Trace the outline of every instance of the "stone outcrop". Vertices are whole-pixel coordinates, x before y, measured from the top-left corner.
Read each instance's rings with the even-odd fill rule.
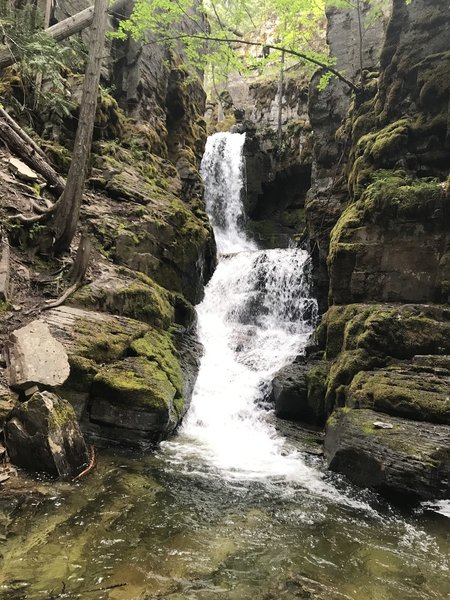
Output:
[[[16,465],[29,470],[46,472],[64,479],[72,478],[79,474],[89,464],[89,454],[79,427],[76,415],[71,405],[66,401],[52,393],[44,391],[35,393],[28,401],[18,404],[13,410],[5,427],[5,434],[6,446],[11,462]]]
[[[46,317],[49,327],[54,335],[62,344],[69,357],[71,375],[67,381],[58,391],[64,397],[69,399],[76,409],[84,429],[98,440],[109,443],[145,447],[151,446],[166,437],[176,429],[189,406],[190,396],[197,372],[189,358],[181,359],[175,344],[178,340],[165,330],[136,320],[72,307],[62,307],[50,311]],[[182,343],[189,348],[188,335],[180,332]],[[191,368],[181,369],[188,361]]]
[[[10,387],[19,390],[25,390],[34,386],[55,388],[63,384],[69,376],[70,370],[67,355],[61,343],[56,340],[51,334],[47,324],[41,320],[35,320],[26,326],[12,333],[6,346],[7,376]]]
[[[450,494],[450,427],[446,425],[438,425],[391,417],[369,410],[359,410],[339,409],[328,422],[325,440],[325,454],[331,469],[343,473],[352,481],[358,485],[425,500],[440,498],[448,498]]]
[[[348,142],[339,134],[352,102],[351,92],[345,84],[333,78],[325,89],[321,89],[318,84],[323,75],[320,71],[313,76],[310,87],[308,113],[313,132],[311,186],[308,192],[305,207],[307,226],[315,268],[316,293],[322,310],[326,310],[328,290],[328,276],[326,264],[329,249],[330,233],[343,210],[348,199],[346,182],[342,174],[348,153]],[[378,73],[380,62],[380,55],[383,43],[387,15],[375,20],[371,19],[370,13],[373,7],[366,6],[363,10],[362,18],[365,31],[362,49],[362,74],[359,52],[360,44],[358,26],[358,15],[356,10],[350,9],[328,7],[327,12],[327,40],[331,54],[336,60],[336,67],[352,81],[357,82],[368,73]],[[381,11],[386,11],[386,3],[378,2]]]

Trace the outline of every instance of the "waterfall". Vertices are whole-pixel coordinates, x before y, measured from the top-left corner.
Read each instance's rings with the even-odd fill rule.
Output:
[[[243,228],[245,218],[242,200],[244,189],[243,148],[245,141],[245,134],[216,133],[208,138],[201,167],[201,173],[205,186],[205,200],[207,212],[214,230],[219,255],[244,251],[256,250],[257,246],[246,237]]]
[[[177,441],[178,450],[191,458],[192,443],[198,456],[224,473],[236,478],[260,478],[269,477],[318,479],[294,451],[286,447],[285,441],[274,428],[263,405],[275,373],[302,352],[312,331],[316,304],[310,296],[308,281],[309,258],[307,252],[297,248],[261,250],[246,235],[243,228],[245,220],[242,198],[244,184],[243,163],[243,149],[245,134],[218,133],[208,139],[201,170],[205,185],[205,196],[207,211],[214,229],[219,253],[219,265],[206,289],[203,302],[197,307],[200,339],[205,348],[190,410],[182,430],[181,440]]]

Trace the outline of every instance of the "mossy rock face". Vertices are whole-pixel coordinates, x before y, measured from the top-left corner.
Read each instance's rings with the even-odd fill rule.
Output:
[[[402,305],[380,304],[353,304],[345,306],[332,306],[323,317],[320,327],[320,334],[326,345],[326,359],[334,359],[341,351],[363,349],[374,355],[408,359],[417,354],[448,354],[450,346],[450,308],[445,305]]]
[[[71,297],[70,304],[86,307],[124,316],[151,324],[157,327],[167,328],[173,323],[175,316],[174,299],[168,291],[158,285],[154,281],[142,274],[138,275],[126,269],[113,269],[105,266],[105,270],[100,272],[91,283],[83,287]]]
[[[384,367],[393,359],[411,359],[416,355],[434,354],[439,355],[447,355],[450,351],[450,310],[447,306],[413,305],[354,304],[345,306],[332,306],[323,317],[318,336],[326,352],[326,358],[332,361],[327,379],[326,410],[328,414],[337,406],[342,406],[346,403],[347,389],[353,379],[360,371],[370,371],[375,368]]]
[[[11,414],[5,427],[6,446],[12,463],[18,466],[34,471],[42,471],[65,479],[76,476],[86,467],[89,461],[88,451],[78,424],[77,418],[73,408],[68,402],[52,393],[44,391],[35,393],[28,401],[17,405]]]
[[[368,408],[395,416],[401,416],[419,420],[450,425],[450,371],[443,369],[434,369],[430,367],[421,367],[410,365],[401,365],[373,372],[360,372],[354,378],[346,393],[346,405],[355,408]]]
[[[125,358],[120,363],[114,363],[100,370],[94,379],[91,395],[91,403],[89,411],[90,421],[103,427],[114,427],[121,432],[121,439],[117,440],[127,443],[137,443],[141,441],[148,443],[155,443],[173,431],[179,423],[177,391],[157,362],[147,360],[144,356]]]
[[[97,398],[103,398],[114,406],[121,406],[135,410],[141,409],[158,412],[168,410],[175,397],[176,391],[166,375],[154,362],[148,361],[143,357],[130,357],[101,369],[94,379],[92,392],[93,402],[91,409],[91,418],[97,421]]]
[[[450,427],[446,425],[439,425],[403,419],[365,409],[358,410],[346,408],[336,410],[328,420],[325,439],[325,454],[329,468],[345,475],[357,485],[403,496],[413,499],[429,500],[439,498],[450,498]]]
[[[191,390],[190,383],[192,372],[185,374],[181,366],[181,360],[171,335],[168,331],[147,325],[131,319],[82,310],[72,307],[65,307],[49,311],[48,320],[52,332],[63,344],[69,356],[71,375],[59,392],[73,403],[82,419],[83,425],[96,439],[108,443],[138,446],[152,445],[172,433],[179,424],[187,409]]]
[[[164,372],[175,389],[178,396],[182,396],[183,390],[183,375],[178,357],[178,354],[173,343],[171,335],[165,331],[153,329],[142,337],[133,341],[131,345],[131,350],[139,356],[145,357],[149,361],[154,362],[159,366],[160,370]]]
[[[358,200],[344,211],[331,233],[330,249],[328,261],[330,276],[330,301],[339,304],[363,301],[432,302],[446,301],[448,296],[445,285],[450,276],[450,253],[448,249],[450,213],[450,196],[437,180],[415,178],[402,171],[378,171],[372,174],[372,182]]]

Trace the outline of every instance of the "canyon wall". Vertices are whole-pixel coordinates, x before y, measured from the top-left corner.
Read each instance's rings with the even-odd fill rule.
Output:
[[[30,466],[27,458],[14,452],[15,445],[28,443],[29,454],[33,452],[32,435],[24,410],[32,407],[28,399],[34,390],[56,392],[73,405],[83,428],[98,443],[149,446],[176,430],[189,405],[201,351],[196,338],[194,305],[202,298],[204,287],[215,267],[215,242],[203,205],[203,186],[198,171],[206,140],[205,99],[201,73],[186,69],[182,52],[131,40],[123,41],[107,38],[89,176],[82,208],[81,228],[90,235],[94,248],[85,285],[69,298],[64,307],[40,313],[44,297],[58,294],[50,273],[55,267],[52,261],[30,259],[29,240],[18,227],[10,232],[12,260],[17,267],[12,274],[10,300],[0,305],[4,326],[1,333],[7,360],[0,374],[2,405],[0,428],[5,427],[7,449],[19,464]],[[81,96],[82,73],[75,70],[67,73],[65,85],[71,108],[62,120],[50,111],[34,116],[35,138],[52,162],[63,174],[68,169]],[[50,385],[39,371],[39,349],[45,341],[35,332],[43,332],[61,344],[70,366],[70,377]],[[26,215],[30,209],[26,189],[3,177],[1,211],[4,220],[11,204]],[[12,67],[1,74],[5,105],[20,122],[28,117],[17,109],[17,100],[25,102]],[[34,356],[24,356],[24,362],[35,361],[34,375],[23,374],[21,385],[12,383],[12,372],[23,348],[34,348]],[[90,1],[58,1],[51,19],[54,23],[89,6]],[[11,333],[15,328],[25,340],[19,349]],[[8,154],[1,156],[2,173],[7,173]],[[29,431],[27,441],[18,439],[17,430]],[[85,30],[77,43],[86,44],[90,31]],[[110,29],[116,27],[119,16],[110,16]],[[47,448],[53,432],[43,431]],[[61,273],[66,278],[69,256]],[[131,13],[131,1],[124,13]],[[31,329],[23,328],[31,320]]]
[[[307,196],[306,211],[322,308],[330,304],[318,328],[315,342],[308,351],[308,358],[298,361],[295,378],[279,373],[276,402],[283,406],[283,395],[297,386],[297,410],[316,423],[327,422],[325,449],[329,467],[344,473],[357,483],[400,494],[424,498],[449,497],[448,461],[450,456],[449,430],[450,324],[449,289],[450,212],[449,173],[450,26],[449,3],[395,0],[382,45],[380,41],[381,29],[373,39],[373,52],[364,53],[364,73],[352,72],[354,62],[346,48],[349,40],[346,16],[334,10],[328,14],[330,47],[334,48],[341,68],[359,84],[360,92],[352,99],[340,83],[334,83],[322,94],[313,85],[310,97],[310,117],[314,132],[312,186]]]

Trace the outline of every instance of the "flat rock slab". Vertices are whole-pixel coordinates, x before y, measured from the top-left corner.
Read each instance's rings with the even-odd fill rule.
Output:
[[[26,389],[36,385],[44,387],[56,387],[61,385],[69,378],[70,370],[67,354],[62,344],[53,337],[47,324],[41,320],[35,320],[26,326],[13,332],[6,345],[7,376],[10,387],[14,389]]]
[[[345,475],[356,485],[373,488],[423,500],[450,498],[450,426],[414,421],[385,415],[368,409],[347,409],[336,409],[328,421],[325,442],[325,455],[330,469]],[[393,426],[391,428],[377,428],[375,424],[380,421]]]
[[[25,163],[20,160],[16,158],[11,158],[8,163],[8,166],[11,172],[15,174],[20,180],[30,183],[34,183],[38,181],[38,177],[37,173],[28,167]]]
[[[450,370],[439,366],[436,367],[414,364],[397,365],[376,371],[362,372],[357,374],[346,392],[346,405],[352,408],[368,408],[395,416],[411,418],[420,421],[425,421],[450,425]],[[435,356],[436,362],[439,365],[439,356]]]

